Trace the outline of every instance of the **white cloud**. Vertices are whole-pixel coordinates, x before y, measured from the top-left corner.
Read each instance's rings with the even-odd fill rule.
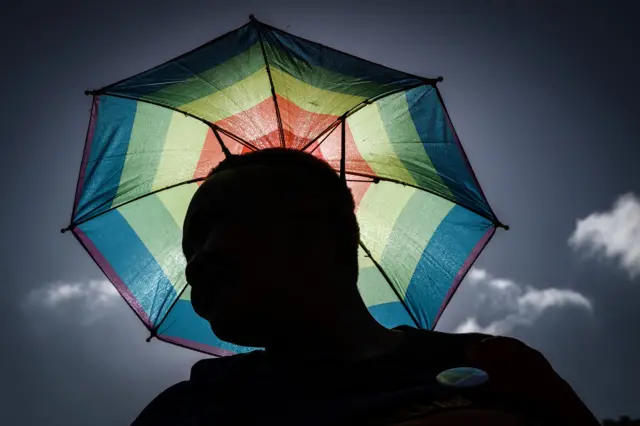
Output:
[[[517,286],[513,281],[506,279],[492,279],[487,282],[487,284],[493,287],[498,290],[506,290],[516,288]]]
[[[468,272],[467,277],[467,279],[471,280],[473,282],[477,282],[485,280],[487,277],[487,273],[488,272],[483,269],[477,268],[473,268]]]
[[[456,328],[455,333],[471,333],[478,332],[485,333],[484,328],[479,325],[475,317],[469,317],[461,324]]]
[[[512,280],[494,277],[486,271],[482,270],[478,273],[474,273],[475,267],[468,275],[480,292],[478,300],[483,301],[489,300],[493,309],[502,313],[501,317],[484,325],[479,324],[476,316],[470,316],[455,329],[457,333],[477,332],[498,335],[507,334],[517,326],[531,326],[550,309],[566,307],[572,307],[582,309],[588,312],[593,312],[593,307],[591,301],[580,293],[573,290],[554,288],[539,289],[521,285]]]
[[[618,261],[620,267],[628,273],[632,280],[640,275],[640,197],[630,193],[619,197],[610,210],[603,212],[595,212],[583,219],[577,220],[576,227],[568,241],[569,245],[576,250],[586,250],[588,254]]]
[[[114,286],[107,280],[92,280],[85,282],[77,282],[73,283],[59,282],[48,285],[44,287],[32,290],[27,296],[25,308],[44,308],[49,310],[64,311],[70,304],[74,310],[79,308],[83,310],[86,322],[90,322],[98,317],[107,308],[113,306],[120,296]]]
[[[526,292],[517,299],[518,306],[522,310],[532,309],[536,311],[543,311],[552,307],[561,307],[571,305],[589,310],[593,309],[591,302],[583,295],[575,291],[568,289],[549,288],[540,290],[529,288]]]

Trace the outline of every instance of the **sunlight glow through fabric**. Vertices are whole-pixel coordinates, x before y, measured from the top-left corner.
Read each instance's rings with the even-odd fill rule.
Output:
[[[426,329],[433,328],[462,279],[497,228],[502,226],[490,207],[465,156],[436,86],[441,79],[425,79],[379,65],[297,37],[251,18],[249,23],[188,53],[145,72],[93,92],[93,105],[69,228],[150,331],[161,340],[216,355],[227,355],[249,350],[217,339],[204,319],[194,313],[184,272],[185,262],[181,249],[181,230],[188,203],[207,173],[228,154],[238,154],[274,146],[308,151],[330,163],[346,179],[354,195],[361,232],[358,287],[372,315],[386,327],[409,325]]]

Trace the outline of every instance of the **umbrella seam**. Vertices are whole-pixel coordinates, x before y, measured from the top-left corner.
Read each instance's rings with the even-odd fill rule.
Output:
[[[216,127],[212,127],[212,131],[217,140],[220,145],[223,152],[226,158],[230,157],[231,155],[230,151],[228,149],[222,140],[222,139]]]
[[[345,175],[346,169],[346,115],[343,115],[341,122],[341,147],[340,170],[340,176],[342,180],[346,182],[346,173]]]
[[[441,80],[441,77],[431,78],[423,77],[405,72],[364,58],[359,57],[350,53],[342,51],[337,49],[305,38],[288,32],[268,24],[259,21],[261,25],[273,31],[286,34],[308,43],[314,44],[354,59],[369,63],[369,64],[384,68],[390,71],[396,72],[405,76],[411,78],[421,81],[425,84],[432,85]]]
[[[456,292],[475,263],[484,250],[488,245],[495,235],[496,230],[495,226],[487,232],[491,232],[491,233],[484,243],[476,253],[471,252],[470,256],[473,256],[466,270],[456,283],[454,277],[453,287],[450,294],[446,296],[443,304],[440,308],[437,314],[431,329],[434,330],[436,326],[441,318],[444,311],[448,306]]]
[[[304,151],[307,149],[315,142],[326,133],[332,131],[335,125],[340,123],[343,117],[347,118],[366,106],[382,99],[388,96],[405,91],[411,90],[428,84],[424,83],[419,83],[421,84],[410,85],[401,88],[397,88],[381,94],[367,98],[344,113],[335,119],[326,129],[321,132],[304,146],[300,151]]]
[[[164,66],[180,60],[196,52],[201,49],[205,48],[229,36],[235,32],[239,31],[252,24],[249,22],[239,28],[227,32],[211,40],[204,43],[197,47],[174,58],[168,60],[152,68],[122,79],[116,82],[103,87],[94,92],[105,92],[120,85],[128,80],[131,80],[152,72]]]
[[[324,136],[322,140],[316,144],[314,148],[308,153],[313,154],[320,146],[337,128],[340,122],[339,120],[335,121],[328,127],[324,130],[312,141],[311,140],[311,144],[317,140],[324,134]],[[310,146],[310,144],[308,144],[301,150],[304,151]]]
[[[99,91],[89,91],[84,94],[92,96],[110,96],[116,98],[125,99],[145,103],[173,111],[194,119],[206,125],[210,128],[215,127],[222,133],[234,139],[239,143],[253,150],[259,150],[256,146],[225,129],[215,124],[195,115],[172,106],[162,104],[151,100],[115,93]]]
[[[413,322],[416,327],[420,327],[417,320],[407,305],[405,301],[401,296],[394,286],[392,282],[384,270],[381,266],[373,257],[370,251],[366,247],[362,240],[359,240],[359,244],[367,256],[370,258],[372,262],[381,274],[394,293],[409,315]]]
[[[494,217],[488,217],[474,209],[459,203],[455,200],[432,191],[409,183],[403,182],[393,179],[345,170],[345,174],[372,179],[375,184],[378,181],[385,181],[410,187],[435,195],[463,208],[489,221],[495,226],[508,230],[508,226],[503,224]],[[105,214],[131,203],[160,192],[184,185],[194,183],[205,180],[207,177],[203,177],[193,179],[172,185],[153,191],[125,202],[77,222],[71,224],[62,231],[71,230],[76,227]]]
[[[200,181],[204,181],[207,177],[201,177],[182,182],[162,188],[134,198],[116,206],[113,206],[110,208],[94,215],[74,223],[72,222],[66,230],[72,230],[76,227],[105,214],[118,209],[126,205],[140,200],[149,196],[154,195],[160,192],[178,187],[184,185],[195,183]]]
[[[72,229],[71,231],[76,240],[79,242],[81,246],[86,252],[98,267],[120,295],[125,302],[125,303],[134,313],[143,324],[148,331],[153,330],[147,324],[147,322],[133,306],[129,304],[127,298],[122,295],[119,290],[117,286],[111,280],[101,264],[95,257],[76,232]]]
[[[482,188],[472,167],[464,149],[461,141],[456,131],[445,103],[441,93],[437,87],[435,86],[436,94],[445,114],[447,123],[450,128],[452,132],[457,145],[461,154],[463,158],[468,171],[473,179],[475,184],[486,203],[490,213],[492,214],[495,219],[495,221],[504,228],[506,226],[501,224],[490,205],[489,206],[488,200]]]
[[[285,143],[284,133],[280,110],[277,99],[277,96],[268,60],[264,43],[264,39],[262,31],[261,22],[255,21],[258,27],[257,29],[261,48],[269,81],[272,97],[274,103],[279,133],[282,148],[286,146]]]
[[[70,222],[72,222],[75,214],[80,204],[81,194],[85,183],[84,180],[84,174],[86,171],[86,167],[89,161],[90,153],[90,147],[92,143],[92,127],[95,126],[98,113],[98,100],[96,97],[92,97],[92,104],[90,110],[90,119],[88,124],[85,138],[85,142],[83,146],[83,153],[77,180],[72,212],[71,213]]]
[[[185,291],[188,286],[188,282],[181,290],[179,293],[177,293],[176,299],[172,302],[171,306],[167,309],[166,313],[163,317],[154,328],[155,329],[151,332],[155,331],[156,336],[161,326],[169,315],[170,312],[180,299],[180,298]]]
[[[355,172],[351,171],[347,171],[347,173],[356,176],[368,178],[380,181],[384,181],[388,182],[403,185],[426,192],[451,202],[456,205],[466,209],[471,212],[491,222],[495,226],[503,228],[506,228],[506,226],[500,222],[494,217],[488,217],[484,214],[474,209],[459,203],[459,202],[443,195],[422,187],[415,185],[390,178],[383,177],[379,176],[374,176],[364,173]]]

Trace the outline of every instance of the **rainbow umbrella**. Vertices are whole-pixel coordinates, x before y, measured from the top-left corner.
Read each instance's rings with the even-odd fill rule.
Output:
[[[433,328],[470,266],[501,224],[487,202],[456,135],[436,84],[443,79],[428,79],[391,69],[298,37],[251,18],[247,24],[177,58],[135,76],[92,92],[93,104],[69,230],[75,236],[150,331],[151,337],[215,355],[226,355],[250,350],[220,340],[192,309],[181,247],[182,226],[188,203],[207,173],[227,155],[280,146],[307,151],[329,162],[348,183],[354,195],[361,232],[358,287],[372,315],[386,327],[409,325],[426,329]]]

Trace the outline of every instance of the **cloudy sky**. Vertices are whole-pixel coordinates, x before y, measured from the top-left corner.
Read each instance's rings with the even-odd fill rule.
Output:
[[[84,90],[100,87],[146,69],[245,23],[250,12],[265,22],[362,57],[420,75],[446,77],[440,89],[486,195],[502,221],[512,226],[511,232],[499,231],[459,290],[439,324],[439,330],[461,332],[475,330],[515,336],[544,352],[599,417],[640,416],[640,326],[640,166],[640,103],[640,60],[635,42],[640,39],[639,10],[630,2],[607,2],[607,9],[580,2],[489,1],[405,2],[322,2],[307,7],[303,2],[223,1],[218,0],[73,2],[11,2],[0,18],[2,154],[0,158],[3,240],[0,263],[4,279],[0,310],[3,341],[1,348],[0,423],[25,425],[128,425],[144,405],[162,389],[188,376],[190,366],[202,355],[155,341],[146,344],[147,332],[71,236],[58,233],[68,223],[90,106]]]

